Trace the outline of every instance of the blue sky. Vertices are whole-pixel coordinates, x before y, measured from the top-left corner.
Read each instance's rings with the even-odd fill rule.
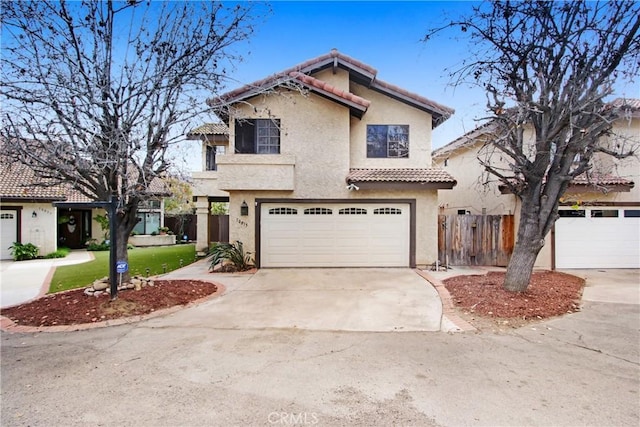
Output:
[[[258,80],[307,60],[329,52],[334,48],[377,69],[379,78],[455,109],[455,115],[433,131],[432,148],[437,148],[473,129],[484,115],[486,99],[482,91],[464,86],[452,87],[447,72],[447,68],[455,68],[469,52],[469,46],[464,42],[455,42],[453,30],[427,43],[421,41],[427,29],[469,12],[476,1],[410,1],[406,2],[366,1],[271,1],[272,12],[256,28],[255,33],[247,43],[236,47],[244,59],[231,74],[235,81],[229,83],[227,90]],[[639,97],[638,84],[624,86],[618,96]],[[191,170],[200,169],[197,163]]]

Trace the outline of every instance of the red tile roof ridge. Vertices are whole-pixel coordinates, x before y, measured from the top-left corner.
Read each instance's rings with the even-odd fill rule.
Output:
[[[284,82],[289,79],[291,73],[298,72],[305,74],[310,71],[309,68],[326,60],[332,58],[338,58],[344,62],[362,69],[374,76],[378,73],[376,69],[353,58],[343,54],[332,48],[332,51],[328,53],[305,61],[292,67],[288,68],[283,71],[275,73],[267,77],[245,85],[212,99],[207,101],[212,103],[229,101],[254,89],[265,89],[271,86],[272,87]]]
[[[367,108],[370,106],[371,102],[350,92],[342,90],[328,83],[298,71],[291,71],[289,76],[311,86],[331,93],[339,97],[355,103]]]

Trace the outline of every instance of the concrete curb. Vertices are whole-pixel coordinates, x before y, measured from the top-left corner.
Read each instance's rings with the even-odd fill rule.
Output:
[[[26,303],[41,298],[47,294],[51,286],[51,282],[58,266],[59,265],[53,265],[50,269],[43,281],[42,286],[38,295],[33,299],[29,301],[25,302]],[[87,255],[89,256],[89,260],[77,264],[81,264],[86,263],[95,260],[95,254],[91,251],[86,251]],[[76,263],[71,265],[77,265]]]
[[[45,332],[49,333],[78,331],[130,324],[175,313],[183,309],[190,308],[220,296],[226,291],[226,287],[220,283],[207,280],[195,279],[201,281],[212,283],[218,288],[214,293],[184,305],[177,305],[142,315],[91,323],[69,325],[49,326],[42,326],[38,327],[34,326],[17,325],[10,319],[0,315],[0,330],[11,333],[38,333]],[[166,281],[172,279],[162,279]]]
[[[462,332],[475,332],[477,329],[458,315],[456,311],[450,294],[443,283],[438,279],[437,279],[430,274],[420,269],[415,269],[416,273],[432,284],[438,293],[442,303],[443,318],[448,320],[457,328]]]

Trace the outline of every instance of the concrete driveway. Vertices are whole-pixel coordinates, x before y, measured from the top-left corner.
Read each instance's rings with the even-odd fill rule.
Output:
[[[266,303],[269,292],[296,292],[292,290],[263,290],[263,296],[251,290],[259,284],[262,273],[278,278],[288,271],[265,270],[257,276],[227,275],[228,294],[171,316],[112,327],[73,332],[22,334],[2,331],[0,426],[211,426],[263,426],[302,425],[367,427],[381,425],[433,426],[638,426],[640,422],[640,343],[638,292],[638,271],[619,272],[570,271],[588,278],[582,311],[505,333],[351,332],[229,327],[231,310],[242,312],[233,300],[249,304],[243,316],[266,316],[249,295]],[[619,291],[626,288],[625,302],[601,302]],[[351,288],[335,284],[324,292],[349,294]],[[280,308],[300,303],[291,295],[286,303],[277,302]],[[320,270],[308,272],[319,279],[326,273]]]
[[[170,324],[176,322],[192,326],[207,325],[233,329],[294,328],[311,330],[344,331],[439,331],[442,317],[442,305],[437,292],[432,285],[413,270],[407,268],[275,269],[261,269],[255,274],[216,274],[206,273],[206,267],[199,262],[190,267],[168,274],[165,278],[201,278],[222,283],[228,289],[221,297],[166,318],[151,320],[153,324]]]

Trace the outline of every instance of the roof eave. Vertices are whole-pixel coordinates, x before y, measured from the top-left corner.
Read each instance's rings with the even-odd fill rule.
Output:
[[[370,89],[374,90],[400,102],[404,103],[432,115],[432,128],[435,128],[447,120],[454,114],[455,110],[442,106],[439,107],[434,105],[421,102],[403,93],[397,91],[390,87],[390,85],[386,83],[381,84],[374,80],[370,86]]]
[[[421,190],[430,190],[451,189],[458,183],[454,182],[418,182],[396,181],[359,181],[356,179],[352,179],[348,182],[357,186],[361,190],[414,190],[412,191]]]

